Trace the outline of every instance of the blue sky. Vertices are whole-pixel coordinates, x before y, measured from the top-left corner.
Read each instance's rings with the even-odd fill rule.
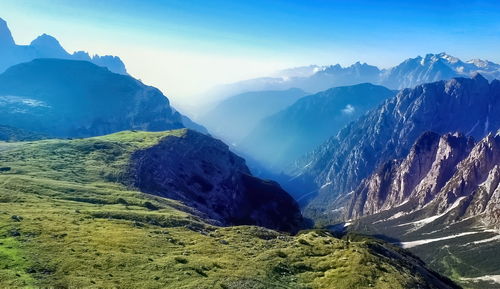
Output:
[[[53,35],[70,51],[81,49],[93,53],[118,55],[125,61],[131,73],[147,83],[160,87],[176,102],[190,102],[198,94],[213,85],[266,74],[281,68],[312,64],[350,64],[358,60],[383,67],[389,67],[407,58],[428,53],[446,52],[463,59],[484,58],[500,63],[500,1],[402,1],[382,0],[378,1],[276,0],[227,1],[223,0],[174,0],[152,1],[124,0],[66,0],[0,0],[0,16],[7,21],[18,43],[27,43],[42,32]]]

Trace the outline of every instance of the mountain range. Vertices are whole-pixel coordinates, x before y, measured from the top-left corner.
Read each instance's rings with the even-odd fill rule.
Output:
[[[486,60],[476,59],[464,61],[443,52],[436,54],[428,54],[408,59],[393,67],[382,69],[365,63],[357,62],[349,66],[343,67],[339,64],[327,66],[320,66],[314,65],[285,70],[277,73],[273,76],[251,79],[216,87],[206,94],[218,99],[223,99],[233,95],[249,91],[284,90],[291,88],[298,88],[312,94],[334,87],[353,85],[367,82],[384,86],[390,89],[398,89],[411,88],[420,84],[450,79],[454,77],[469,77],[475,73],[481,73],[488,81],[500,77],[500,65]]]
[[[52,58],[76,60],[88,61],[100,66],[108,68],[111,71],[120,74],[127,74],[125,66],[119,57],[106,55],[102,56],[97,55],[91,56],[86,52],[82,51],[75,52],[71,54],[66,51],[54,37],[44,34],[38,37],[28,45],[17,45],[14,40],[5,20],[0,18],[0,73],[3,72],[8,68],[14,65],[33,60],[37,58]]]
[[[306,191],[313,191],[317,194],[305,210],[306,215],[323,218],[332,222],[341,215],[342,209],[352,196],[351,192],[381,164],[391,159],[404,157],[421,134],[430,130],[441,134],[458,131],[478,139],[482,138],[492,131],[496,131],[500,126],[500,82],[496,80],[490,82],[477,73],[473,78],[459,78],[420,85],[412,89],[404,89],[394,97],[388,99],[381,105],[345,127],[335,136],[331,138],[298,162],[289,170],[289,174],[294,176],[293,182],[300,182],[309,186]]]

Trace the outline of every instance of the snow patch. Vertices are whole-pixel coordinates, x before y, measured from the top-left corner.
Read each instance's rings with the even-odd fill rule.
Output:
[[[326,183],[321,186],[320,189],[322,189],[332,184],[332,182],[330,181]]]
[[[412,224],[416,226],[421,227],[427,224],[431,223],[436,220],[442,217],[447,214],[451,211],[456,208],[465,197],[460,197],[445,211],[442,213],[438,215],[426,218],[418,221],[407,223],[402,224],[398,225],[398,227]]]
[[[414,247],[434,242],[451,239],[459,237],[468,235],[482,233],[480,232],[465,232],[463,233],[457,234],[444,237],[430,239],[416,240],[417,241],[402,242],[398,243],[401,247],[405,249]]]
[[[475,282],[482,281],[491,282],[500,284],[500,275],[486,275],[482,276],[473,278],[461,278],[462,280],[467,281],[471,281]]]

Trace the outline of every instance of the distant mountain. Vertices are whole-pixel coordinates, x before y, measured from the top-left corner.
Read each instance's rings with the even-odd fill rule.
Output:
[[[476,59],[471,60],[464,62],[457,58],[444,53],[438,54],[428,54],[424,57],[418,57],[406,60],[397,66],[387,70],[383,71],[378,82],[387,87],[400,89],[407,88],[411,88],[419,84],[450,79],[454,77],[469,77],[475,73],[481,73],[486,79],[491,80],[500,78],[500,65],[492,62]]]
[[[4,72],[8,67],[21,63],[28,62],[37,58],[53,58],[77,60],[81,60],[88,61],[100,66],[108,68],[110,71],[121,74],[127,74],[124,63],[117,56],[101,56],[97,55],[91,56],[86,52],[80,51],[70,54],[66,51],[54,37],[44,34],[32,41],[30,45],[16,45],[11,33],[5,21],[0,18],[0,73]]]
[[[394,67],[386,69],[380,69],[374,66],[358,62],[350,66],[343,67],[339,65],[325,66],[317,66],[313,65],[285,70],[276,73],[272,76],[246,80],[226,85],[218,86],[207,94],[220,99],[243,92],[265,90],[282,90],[295,87],[310,93],[316,93],[334,87],[352,85],[368,82],[385,86],[391,89],[397,89],[412,88],[420,84],[442,80],[446,80],[456,77],[469,77],[474,73],[480,73],[489,80],[500,78],[500,65],[486,60],[474,59],[466,62],[445,53],[428,54],[423,57],[420,56],[406,60]]]
[[[398,240],[398,244],[415,252],[436,270],[459,279],[480,281],[479,276],[498,275],[500,262],[496,257],[500,252],[500,131],[491,133],[478,142],[459,133],[441,135],[431,132],[426,132],[419,138],[405,158],[389,161],[381,165],[376,172],[362,182],[354,191],[348,205],[345,209],[345,220],[349,219],[349,230],[371,234],[383,235],[389,239]]]
[[[343,126],[356,119],[388,98],[393,96],[397,93],[384,87],[366,83],[357,85],[333,88],[319,93],[301,98],[292,105],[277,113],[262,120],[240,144],[239,149],[243,151],[269,168],[279,169],[313,149],[331,136],[336,134]]]
[[[285,90],[292,88],[298,88],[310,93],[316,93],[334,87],[351,85],[368,82],[375,83],[379,80],[380,71],[377,67],[358,62],[350,66],[344,68],[339,65],[325,66],[317,66],[301,67],[277,72],[274,76],[251,79],[229,84],[217,86],[206,94],[212,98],[220,100],[233,95],[251,91]]]
[[[198,120],[206,126],[215,134],[232,143],[237,143],[251,131],[260,120],[277,112],[283,109],[305,95],[304,91],[292,88],[284,91],[265,91],[249,92],[229,97],[221,102]]]
[[[81,61],[54,59],[37,59],[30,62],[17,65],[10,68],[4,73],[0,75],[0,125],[9,126],[53,137],[84,137],[102,135],[123,130],[135,129],[140,130],[158,131],[184,127],[182,116],[171,107],[167,98],[156,88],[144,85],[139,81],[127,75],[115,74],[104,68],[85,61]]]
[[[297,188],[299,183],[310,185],[306,191],[312,191],[317,193],[305,210],[306,216],[319,218],[328,223],[342,217],[343,210],[350,200],[352,191],[379,166],[389,160],[406,156],[419,136],[426,131],[431,130],[441,134],[456,131],[464,132],[466,136],[470,136],[479,139],[500,127],[500,81],[495,80],[490,83],[478,73],[472,79],[460,78],[421,85],[413,89],[402,90],[398,95],[385,101],[380,107],[371,111],[340,131],[338,135],[331,138],[295,165],[289,173],[295,176],[293,180],[297,185],[288,185]]]

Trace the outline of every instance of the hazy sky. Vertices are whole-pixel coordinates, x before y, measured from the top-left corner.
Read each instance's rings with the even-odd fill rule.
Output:
[[[428,53],[446,52],[463,59],[484,58],[500,63],[500,0],[482,1],[453,1],[353,0],[349,1],[319,0],[171,0],[156,1],[124,0],[0,0],[0,16],[7,21],[18,44],[27,44],[42,32],[55,36],[68,51],[83,50],[91,53],[116,55],[121,57],[131,74],[149,84],[159,87],[174,103],[185,105],[197,101],[196,95],[216,84],[265,75],[282,68],[313,64],[337,64],[348,65],[358,60],[383,67],[394,65],[407,58]]]

